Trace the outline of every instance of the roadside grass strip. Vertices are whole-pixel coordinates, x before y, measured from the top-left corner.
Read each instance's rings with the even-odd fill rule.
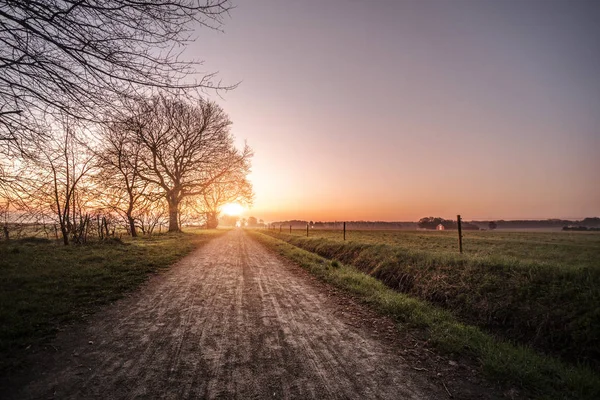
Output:
[[[490,380],[519,388],[532,397],[538,399],[600,399],[600,376],[588,367],[567,364],[555,358],[539,354],[528,347],[497,339],[476,327],[461,323],[448,311],[391,289],[383,283],[351,266],[342,263],[336,260],[332,261],[273,237],[259,232],[250,232],[251,235],[265,245],[304,268],[320,279],[357,297],[381,313],[389,316],[399,323],[414,328],[420,328],[427,340],[443,352],[466,355],[479,364],[485,376]]]

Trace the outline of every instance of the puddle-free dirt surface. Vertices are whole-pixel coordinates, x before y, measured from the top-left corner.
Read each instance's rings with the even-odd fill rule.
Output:
[[[98,313],[85,324],[60,333],[48,351],[34,356],[34,368],[25,381],[1,396],[5,398],[74,399],[177,399],[218,398],[257,399],[438,399],[449,398],[446,387],[402,356],[402,344],[373,335],[363,317],[359,323],[350,303],[344,309],[345,300],[311,277],[303,270],[269,251],[238,229],[211,241],[182,260],[165,273],[155,276],[141,289]]]

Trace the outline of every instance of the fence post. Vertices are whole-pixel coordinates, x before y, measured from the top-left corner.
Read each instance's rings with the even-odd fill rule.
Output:
[[[289,229],[291,235],[292,233],[292,225],[290,223]]]
[[[307,224],[306,231],[306,235],[308,238],[309,234],[309,224]]]
[[[343,222],[343,239],[345,242],[346,238],[346,222]]]
[[[462,238],[461,220],[461,216],[459,215],[457,215],[457,222],[458,232],[459,246],[459,250],[461,254],[463,253]]]
[[[282,224],[280,224],[280,225],[279,229],[280,227],[279,233],[283,232],[282,231]]]

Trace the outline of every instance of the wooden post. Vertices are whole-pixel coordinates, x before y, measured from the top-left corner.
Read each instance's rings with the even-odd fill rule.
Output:
[[[283,232],[282,231],[282,224],[280,224],[280,228],[279,233]]]
[[[459,215],[457,215],[457,224],[458,230],[459,246],[459,250],[461,254],[463,252],[462,241],[462,237],[461,220],[461,216]]]
[[[289,229],[291,235],[292,232],[292,225],[290,223]]]
[[[309,234],[309,224],[307,224],[306,231],[306,235],[308,238]]]
[[[346,222],[343,222],[343,239],[345,242],[346,238]]]

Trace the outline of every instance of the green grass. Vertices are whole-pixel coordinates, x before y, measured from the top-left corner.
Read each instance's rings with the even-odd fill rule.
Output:
[[[560,357],[575,364],[584,363],[600,370],[600,254],[598,246],[600,234],[562,233],[522,233],[472,232],[465,238],[468,253],[461,255],[454,249],[443,246],[456,246],[456,232],[452,235],[448,232],[403,232],[377,231],[349,232],[348,237],[353,239],[344,242],[339,231],[311,231],[311,237],[266,231],[266,233],[324,257],[352,265],[378,279],[391,288],[438,305],[450,311],[462,321],[479,327],[496,335]],[[572,265],[570,259],[580,260]],[[513,255],[504,256],[503,251]],[[539,254],[540,261],[535,261]]]
[[[403,325],[419,328],[425,337],[441,351],[465,355],[470,357],[479,364],[483,372],[489,379],[520,388],[532,397],[542,399],[600,399],[600,378],[597,373],[586,367],[570,365],[551,357],[538,354],[529,348],[498,339],[476,327],[462,323],[450,312],[423,301],[392,290],[380,281],[363,273],[352,266],[346,265],[337,260],[332,261],[272,237],[253,231],[252,235],[264,244],[308,270],[322,280],[353,294],[383,314],[390,316]]]
[[[463,231],[463,244],[464,252],[467,257],[474,257],[497,258],[508,261],[530,262],[542,265],[549,265],[557,267],[578,268],[592,267],[600,269],[600,232],[518,232],[496,231]],[[438,255],[453,255],[458,253],[458,237],[456,231],[396,231],[374,230],[352,231],[348,229],[345,243],[380,244],[390,245],[399,249],[410,250],[419,250]],[[311,230],[309,234],[311,238],[321,238],[337,242],[344,243],[342,231],[338,230]],[[292,231],[292,236],[305,237],[306,229]]]
[[[163,270],[201,244],[224,232],[215,230],[176,234],[163,234],[133,239],[127,238],[121,242],[117,240],[79,246],[64,246],[56,242],[38,238],[23,239],[0,243],[0,354],[0,374],[13,367],[20,365],[24,352],[28,347],[46,342],[67,324],[87,317],[102,305],[122,297],[124,293],[132,291],[145,281],[149,274]]]

